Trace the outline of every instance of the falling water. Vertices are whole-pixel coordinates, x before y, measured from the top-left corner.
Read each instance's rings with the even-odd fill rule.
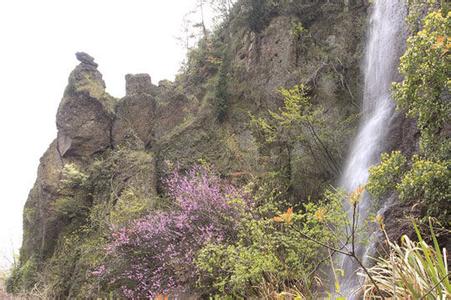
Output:
[[[406,13],[405,0],[376,0],[371,15],[365,61],[365,81],[362,117],[358,133],[350,151],[343,174],[340,181],[340,185],[349,192],[356,190],[359,186],[365,184],[368,178],[368,168],[377,163],[381,153],[384,149],[384,144],[391,120],[394,115],[394,105],[390,95],[391,84],[396,78],[398,61],[403,47],[404,33],[404,21]],[[356,298],[353,292],[358,289],[361,283],[360,278],[356,273],[359,267],[352,259],[342,256],[341,261],[345,276],[341,284],[341,290],[349,299]],[[374,254],[374,244],[369,246],[358,239],[355,250],[362,261],[366,261],[368,256]],[[372,200],[366,193],[358,206],[359,222],[363,222],[372,206]],[[352,216],[352,211],[348,207],[348,214]],[[372,236],[370,231],[367,236]]]

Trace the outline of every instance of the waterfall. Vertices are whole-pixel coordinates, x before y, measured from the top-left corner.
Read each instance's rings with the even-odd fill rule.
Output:
[[[406,14],[405,0],[376,0],[373,5],[370,20],[368,37],[366,49],[364,74],[365,80],[363,99],[362,114],[358,132],[350,150],[343,173],[340,180],[340,186],[348,192],[352,192],[360,186],[365,184],[368,178],[368,169],[378,162],[380,155],[384,150],[384,142],[389,129],[391,120],[394,115],[394,104],[391,98],[391,84],[397,77],[397,68],[404,42],[404,21]],[[359,297],[353,294],[361,285],[361,281],[356,273],[360,267],[350,258],[343,256],[340,260],[341,268],[344,272],[344,278],[341,283],[342,293],[350,299]],[[365,263],[368,257],[374,254],[375,248],[374,244],[365,244],[357,238],[355,251],[358,257]],[[367,217],[372,205],[372,198],[366,192],[358,206],[359,223],[362,223]],[[350,218],[352,215],[352,210],[349,204],[345,204]],[[374,231],[370,230],[367,236],[372,236]]]

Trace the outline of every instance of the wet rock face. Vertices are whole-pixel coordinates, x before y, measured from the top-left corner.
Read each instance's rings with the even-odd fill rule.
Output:
[[[69,82],[60,105],[57,113],[58,145],[58,149],[62,156],[88,156],[101,151],[109,147],[111,143],[110,133],[113,120],[113,115],[114,99],[105,92],[105,84],[93,58],[84,53],[77,53],[76,57],[82,62],[74,69],[69,78]]]
[[[112,133],[113,145],[116,146],[132,138],[135,144],[141,144],[145,147],[150,145],[153,138],[152,136],[154,125],[156,105],[155,99],[151,94],[152,87],[150,75],[146,74],[140,74],[134,75],[128,74],[126,77],[126,96],[119,101],[116,107],[116,119],[113,125]]]
[[[391,121],[386,143],[387,143],[387,153],[395,150],[399,150],[408,157],[419,151],[419,141],[420,133],[417,127],[415,120],[406,117],[404,112],[396,113]]]

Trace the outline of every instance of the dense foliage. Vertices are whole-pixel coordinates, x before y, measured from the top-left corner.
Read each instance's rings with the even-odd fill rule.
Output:
[[[398,106],[406,112],[408,116],[417,118],[418,127],[421,132],[421,145],[423,152],[431,157],[444,158],[451,150],[449,136],[444,127],[448,126],[451,109],[449,89],[450,85],[449,53],[451,46],[449,39],[451,24],[451,13],[444,13],[440,11],[433,11],[424,18],[422,29],[414,35],[408,39],[406,52],[401,60],[400,72],[404,75],[405,79],[400,83],[394,85],[395,97]]]
[[[400,151],[395,151],[389,154],[387,153],[383,153],[381,158],[381,162],[379,165],[372,167],[369,171],[370,175],[370,179],[367,184],[366,189],[376,198],[380,198],[384,196],[387,191],[395,188],[400,179],[401,174],[405,171],[407,161]]]
[[[402,56],[400,70],[404,77],[402,82],[394,84],[394,98],[399,108],[404,110],[408,116],[416,118],[420,136],[420,151],[411,158],[407,158],[398,151],[390,154],[383,154],[381,164],[370,169],[370,176],[367,188],[374,197],[379,198],[389,191],[396,191],[402,201],[414,201],[423,205],[424,209],[423,215],[434,217],[441,221],[443,226],[448,226],[450,218],[449,201],[451,197],[450,149],[449,118],[451,111],[451,105],[449,91],[450,76],[449,63],[449,52],[450,46],[449,35],[451,14],[444,8],[441,10],[433,9],[425,17],[418,32],[414,33],[408,40],[406,53]]]
[[[176,172],[167,180],[168,192],[174,204],[170,209],[152,213],[142,218],[132,221],[125,226],[113,230],[111,242],[108,247],[108,254],[111,259],[106,266],[102,265],[96,273],[100,276],[107,276],[112,284],[119,287],[124,296],[131,298],[151,298],[161,293],[167,293],[176,291],[183,292],[188,289],[195,290],[198,273],[195,267],[194,261],[198,250],[208,243],[213,242],[219,242],[234,238],[237,225],[242,210],[251,205],[240,191],[222,181],[203,167],[193,167],[186,175]]]
[[[285,185],[290,193],[294,187],[303,192],[302,196],[318,195],[340,171],[341,152],[341,141],[348,132],[347,121],[335,120],[327,120],[324,108],[320,105],[314,104],[308,94],[309,90],[305,85],[301,84],[288,88],[280,88],[279,92],[283,99],[283,106],[277,111],[270,111],[267,117],[251,117],[255,135],[259,138],[262,154],[268,156],[278,174],[277,180]],[[277,151],[277,155],[271,154],[271,150]]]
[[[324,231],[327,226],[339,226],[345,220],[340,212],[341,199],[329,192],[327,201],[316,204],[305,204],[298,213],[294,213],[292,208],[277,217],[277,205],[268,199],[262,204],[255,200],[250,200],[249,195],[222,180],[206,167],[197,166],[184,173],[176,171],[167,180],[168,193],[174,204],[171,208],[152,213],[122,226],[113,229],[111,241],[107,247],[108,256],[103,264],[98,266],[94,274],[128,298],[151,298],[161,294],[171,294],[187,292],[209,295],[262,296],[263,291],[270,286],[275,291],[282,291],[284,287],[293,287],[297,285],[305,292],[312,287],[312,276],[323,259],[317,255],[321,251],[317,243],[306,240],[302,235],[307,235],[324,243],[333,244],[337,242],[337,237]]]
[[[451,193],[451,173],[449,169],[449,162],[429,160],[416,155],[412,159],[407,167],[407,159],[398,150],[390,154],[383,154],[381,163],[375,166],[370,169],[370,177],[367,186],[367,190],[376,198],[382,198],[387,192],[395,190],[402,201],[414,201],[418,204],[422,204],[425,208],[424,214],[427,216],[433,216],[444,222],[444,226],[449,220],[449,201]]]
[[[325,249],[321,247],[319,243],[334,245],[338,243],[340,237],[335,235],[328,228],[333,227],[340,228],[344,225],[346,218],[340,209],[342,199],[333,193],[326,193],[324,200],[317,204],[307,203],[297,209],[289,208],[284,212],[274,213],[278,211],[276,201],[266,198],[264,204],[253,208],[242,216],[237,232],[237,239],[232,243],[210,243],[200,251],[196,262],[201,272],[201,282],[210,294],[225,295],[241,298],[257,297],[262,298],[269,298],[279,293],[295,290],[298,294],[314,296],[313,288],[316,284],[315,279],[319,275],[318,268],[325,260],[319,253],[326,255]]]

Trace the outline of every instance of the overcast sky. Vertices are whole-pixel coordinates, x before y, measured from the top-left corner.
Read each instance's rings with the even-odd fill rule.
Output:
[[[98,63],[100,72],[104,75],[108,91],[115,97],[122,97],[125,93],[124,74],[129,73],[149,73],[155,83],[162,79],[173,79],[186,53],[175,38],[180,35],[183,16],[194,7],[195,0],[0,0],[0,136],[1,140],[0,155],[0,265],[4,266],[21,244],[22,226],[22,209],[29,191],[35,180],[39,159],[56,135],[55,114],[70,72],[77,64],[74,53],[78,51],[85,51],[94,57]]]

